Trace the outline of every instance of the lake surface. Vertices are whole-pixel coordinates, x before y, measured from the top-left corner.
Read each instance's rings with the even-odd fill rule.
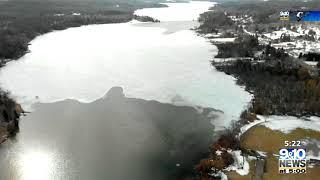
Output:
[[[40,36],[32,41],[30,47],[31,53],[27,54],[18,60],[11,62],[5,67],[0,70],[0,81],[1,87],[9,91],[24,107],[33,111],[29,116],[22,118],[20,132],[15,140],[8,141],[0,147],[0,167],[7,166],[0,169],[0,177],[9,177],[16,179],[79,179],[106,179],[104,167],[114,166],[121,169],[122,164],[117,164],[112,156],[122,152],[119,148],[113,149],[111,154],[105,153],[106,148],[116,144],[122,147],[126,137],[133,141],[159,131],[163,135],[155,136],[161,139],[169,127],[179,128],[183,121],[187,117],[180,117],[176,119],[170,116],[170,121],[164,116],[151,124],[128,122],[113,121],[112,114],[96,110],[92,107],[102,108],[96,105],[110,88],[121,85],[127,97],[151,100],[179,105],[210,107],[221,111],[212,111],[219,115],[212,118],[212,132],[228,126],[233,119],[237,119],[252,97],[243,88],[236,85],[234,78],[217,71],[211,66],[209,61],[217,54],[217,48],[213,46],[205,39],[189,29],[197,25],[196,19],[200,13],[205,11],[214,3],[204,2],[192,2],[190,3],[170,3],[168,8],[154,8],[138,10],[135,14],[144,15],[149,15],[161,21],[161,23],[141,23],[134,21],[128,23],[84,26],[50,33]],[[163,119],[168,123],[166,127],[154,130],[155,124]],[[120,136],[124,130],[123,127],[134,130],[125,136]],[[142,169],[129,171],[127,165],[122,171],[129,173],[138,172]],[[120,177],[121,171],[117,171],[108,177]],[[114,127],[114,133],[105,130],[108,126]],[[197,137],[203,132],[199,129],[195,135],[187,138]],[[209,138],[208,131],[204,131],[203,138]],[[182,112],[197,114],[188,109]],[[193,139],[190,143],[197,143],[199,139]],[[126,164],[135,167],[135,162]],[[171,141],[164,141],[165,147]],[[113,133],[119,137],[112,139]],[[129,158],[119,158],[123,160],[133,160]],[[158,173],[162,174],[163,169],[161,167]],[[132,151],[123,151],[127,155]],[[143,107],[138,110],[143,114]],[[147,145],[152,144],[149,138]],[[10,170],[1,173],[5,168]],[[198,114],[203,118],[201,110]],[[143,178],[138,175],[134,179]],[[40,102],[45,104],[33,105]],[[152,153],[156,149],[149,149]],[[119,179],[126,179],[126,175]],[[151,177],[147,172],[146,177]],[[179,161],[176,167],[180,167]],[[100,121],[107,118],[105,122]]]
[[[207,157],[208,149],[214,138],[214,127],[210,122],[213,118],[207,115],[214,113],[214,109],[206,108],[200,113],[192,107],[165,104],[154,101],[147,101],[140,99],[126,98],[118,86],[111,89],[105,97],[90,103],[81,103],[75,100],[66,100],[55,103],[38,104],[35,111],[21,121],[21,130],[13,140],[8,141],[0,146],[0,179],[28,179],[32,180],[61,179],[91,179],[148,180],[153,179],[158,180],[175,179],[180,180],[193,174],[193,167],[203,158]]]
[[[164,23],[142,23],[132,22],[128,23],[84,26],[79,28],[71,28],[66,30],[49,33],[38,37],[31,42],[30,48],[31,52],[17,61],[12,62],[0,70],[0,83],[2,87],[10,91],[15,98],[27,108],[35,102],[53,102],[67,98],[79,100],[83,102],[90,102],[101,97],[113,86],[120,86],[124,88],[127,96],[152,100],[157,100],[161,102],[183,101],[190,104],[219,109],[223,111],[227,117],[226,126],[230,119],[236,119],[244,107],[250,99],[250,95],[242,88],[236,85],[233,78],[215,70],[209,62],[217,52],[217,48],[213,46],[204,38],[196,35],[194,31],[189,30],[195,22],[200,12],[205,11],[214,4],[206,2],[194,2],[190,3],[183,3],[169,4],[170,8],[151,8],[151,10],[139,10],[136,14],[153,15]],[[186,24],[190,27],[182,29],[181,24]],[[153,10],[157,13],[152,14]]]

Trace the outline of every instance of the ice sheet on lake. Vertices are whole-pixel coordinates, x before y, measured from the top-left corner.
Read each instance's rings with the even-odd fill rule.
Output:
[[[219,124],[226,127],[232,119],[238,119],[239,115],[251,99],[251,95],[245,91],[243,87],[236,85],[234,78],[217,71],[209,64],[212,57],[217,54],[217,48],[204,38],[196,35],[195,31],[183,30],[169,34],[164,34],[166,28],[161,28],[161,23],[157,23],[160,27],[149,27],[137,26],[135,21],[128,23],[84,26],[46,34],[38,37],[31,42],[30,48],[31,52],[16,61],[11,62],[5,67],[0,70],[0,83],[3,88],[10,91],[15,98],[25,106],[38,102],[53,102],[65,99],[75,99],[85,102],[90,102],[102,97],[107,90],[114,86],[119,86],[123,87],[128,96],[145,99],[171,103],[173,98],[179,96],[186,102],[205,107],[211,107],[224,111],[224,117]],[[186,15],[190,21],[190,13],[193,9],[192,17],[196,19],[199,13],[208,9],[212,5],[204,2],[185,3],[169,4],[173,7],[181,10],[179,16]],[[169,8],[159,8],[157,12],[172,18],[171,20],[180,20],[180,17],[173,17],[167,12]]]

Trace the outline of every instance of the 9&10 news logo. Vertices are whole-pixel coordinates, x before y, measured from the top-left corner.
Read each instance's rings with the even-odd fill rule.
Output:
[[[279,173],[282,174],[289,174],[302,173],[306,173],[307,162],[306,155],[306,151],[305,149],[297,148],[284,148],[279,150]]]

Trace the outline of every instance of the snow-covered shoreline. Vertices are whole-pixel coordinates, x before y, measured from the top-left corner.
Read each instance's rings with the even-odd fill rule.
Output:
[[[252,122],[241,127],[241,135],[243,134],[251,128],[257,125],[261,125],[271,129],[273,130],[277,130],[287,134],[298,128],[310,130],[319,131],[320,127],[320,117],[315,116],[298,118],[299,117],[289,116],[279,116],[275,115],[267,116],[257,115],[258,119]]]

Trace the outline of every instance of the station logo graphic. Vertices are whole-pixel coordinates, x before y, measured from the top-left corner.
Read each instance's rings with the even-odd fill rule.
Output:
[[[301,148],[284,148],[279,150],[279,173],[284,174],[304,173],[306,173],[307,162],[306,155],[306,150]]]

